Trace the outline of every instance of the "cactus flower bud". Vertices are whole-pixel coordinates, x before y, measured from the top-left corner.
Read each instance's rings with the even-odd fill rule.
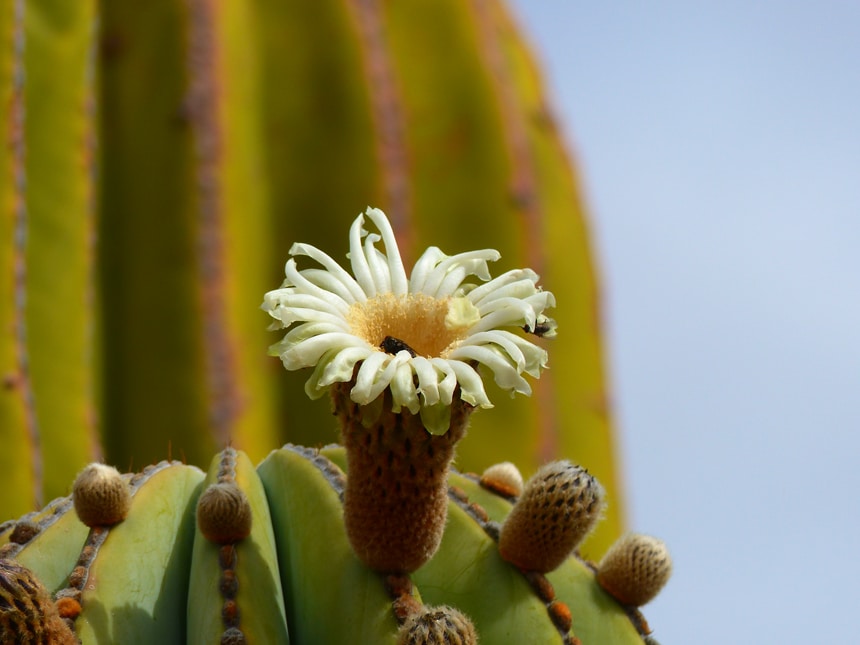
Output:
[[[457,609],[445,606],[439,607],[426,607],[420,612],[412,616],[405,622],[400,630],[397,645],[475,645],[478,641],[475,629],[470,619]]]
[[[641,606],[651,601],[665,585],[671,575],[672,569],[672,561],[665,543],[655,537],[634,533],[627,533],[617,540],[606,553],[598,566],[597,581],[607,592],[623,604],[631,606]]]
[[[124,520],[129,510],[131,502],[131,493],[127,482],[114,467],[99,463],[93,463],[84,468],[78,475],[73,485],[73,496],[75,510],[82,523],[88,526],[112,526]]]
[[[208,540],[217,544],[230,544],[238,542],[246,538],[250,534],[252,513],[248,499],[244,492],[234,483],[216,483],[209,486],[200,496],[197,507],[197,521],[201,532]]]
[[[524,486],[524,480],[518,468],[511,462],[503,462],[488,467],[483,473],[480,479],[481,486],[505,497],[518,497],[522,494]]]
[[[566,461],[560,461],[545,465],[527,482],[523,493],[502,526],[499,541],[499,551],[503,558],[523,569],[545,573],[558,567],[586,536],[599,518],[603,504],[603,490],[599,483],[585,470]]]

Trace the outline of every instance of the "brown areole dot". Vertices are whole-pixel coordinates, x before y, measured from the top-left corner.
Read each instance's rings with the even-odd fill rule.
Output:
[[[197,524],[204,537],[214,543],[222,545],[237,543],[249,536],[251,530],[252,514],[249,502],[246,495],[234,482],[211,484],[200,496],[197,507]]]
[[[73,485],[73,498],[75,511],[82,523],[90,527],[112,526],[124,520],[129,510],[131,502],[131,493],[128,483],[114,467],[99,463],[92,463],[84,468],[77,476]]]

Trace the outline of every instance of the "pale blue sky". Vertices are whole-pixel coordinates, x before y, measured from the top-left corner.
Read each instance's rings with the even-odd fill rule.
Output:
[[[518,0],[511,3],[542,63],[557,111],[579,164],[590,208],[606,303],[612,384],[621,436],[633,528],[665,538],[673,553],[677,570],[667,589],[644,611],[662,645],[854,643],[860,569],[860,404],[860,2],[845,0],[694,3],[677,1],[592,3]]]

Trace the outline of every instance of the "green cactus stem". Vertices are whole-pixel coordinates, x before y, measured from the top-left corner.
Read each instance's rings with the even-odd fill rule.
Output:
[[[194,467],[164,462],[137,475],[123,477],[133,493],[128,517],[116,526],[87,528],[76,518],[70,498],[51,503],[44,511],[1,526],[5,540],[19,526],[38,527],[22,531],[22,543],[7,541],[0,553],[5,567],[26,567],[53,596],[56,611],[84,644],[153,642],[154,633],[162,643],[229,643],[254,642],[303,644],[349,642],[390,645],[429,642],[443,632],[469,641],[472,628],[482,645],[528,642],[593,645],[641,645],[648,627],[639,614],[620,604],[600,587],[593,568],[573,554],[548,574],[525,571],[504,561],[497,549],[498,531],[513,508],[512,501],[481,486],[478,478],[449,471],[448,519],[438,552],[411,575],[380,574],[366,566],[352,550],[344,521],[343,501],[348,480],[346,449],[336,445],[319,450],[287,446],[270,454],[255,470],[245,453],[228,448],[214,458],[207,476]],[[194,517],[203,492],[222,483],[241,489],[251,507],[251,532],[246,538],[222,545],[207,539]]]

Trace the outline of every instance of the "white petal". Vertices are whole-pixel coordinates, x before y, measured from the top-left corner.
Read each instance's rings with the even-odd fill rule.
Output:
[[[496,383],[505,390],[514,390],[522,393],[529,394],[531,389],[527,382],[519,374],[515,365],[500,352],[493,349],[489,346],[466,346],[460,348],[459,356],[467,360],[472,360],[476,361],[492,370]]]
[[[481,377],[471,366],[464,362],[453,360],[446,361],[451,367],[455,374],[460,387],[460,396],[462,400],[472,405],[487,408],[492,406],[486,394]]]
[[[325,370],[330,361],[338,353],[335,349],[323,355],[315,367],[311,375],[305,383],[304,389],[307,396],[314,400],[319,398],[325,393],[328,388],[321,384],[321,380]]]
[[[447,256],[437,247],[429,247],[419,258],[416,262],[411,272],[409,286],[409,293],[415,293],[423,292],[425,283],[433,268],[443,259]]]
[[[319,381],[319,385],[325,387],[329,386],[337,382],[347,382],[351,380],[354,373],[355,366],[358,362],[367,358],[373,353],[378,353],[375,349],[367,347],[348,347],[339,351],[327,364],[324,372]]]
[[[327,299],[319,298],[318,296],[305,293],[284,293],[288,290],[281,290],[280,296],[272,303],[276,305],[274,308],[274,312],[270,311],[270,315],[273,315],[280,310],[285,308],[292,309],[300,309],[308,311],[316,311],[340,318],[344,320],[341,310],[337,306]],[[282,319],[281,316],[274,316]]]
[[[329,270],[321,268],[307,268],[300,271],[301,275],[314,284],[327,291],[334,293],[346,302],[352,304],[366,301],[366,296],[357,283],[352,279],[352,288],[341,279]]]
[[[287,277],[295,286],[298,291],[310,294],[329,303],[340,311],[344,313],[349,309],[350,304],[337,295],[314,284],[302,275],[297,268],[295,259],[291,259],[286,263],[285,272]]]
[[[424,405],[433,405],[439,402],[439,374],[429,360],[422,356],[417,356],[411,360],[412,367],[418,379],[418,393],[422,396]]]
[[[515,269],[502,274],[491,280],[477,287],[468,294],[470,299],[476,304],[487,295],[508,284],[524,279],[536,282],[538,278],[537,274],[533,271],[529,269]]]
[[[375,242],[379,241],[381,237],[374,233],[368,233],[365,239],[364,248],[364,252],[376,289],[376,293],[387,293],[391,291],[391,284],[387,261],[385,257],[375,246]]]
[[[279,306],[269,314],[283,322],[285,326],[289,326],[296,322],[304,321],[317,322],[325,322],[337,326],[344,331],[350,330],[343,316],[324,312],[314,309],[310,309],[294,307]]]
[[[476,301],[473,296],[473,301],[479,307],[493,300],[503,298],[524,298],[535,294],[538,290],[534,282],[528,279],[522,279],[503,285],[496,289],[486,294]]]
[[[396,295],[405,295],[408,291],[408,285],[404,267],[394,233],[388,220],[382,211],[376,208],[368,208],[366,214],[374,223],[380,232],[385,246],[385,253],[387,258],[390,280],[390,290]]]
[[[499,345],[505,348],[505,351],[509,351],[508,347],[499,342],[499,338],[504,338],[519,349],[523,357],[523,371],[535,377],[539,377],[541,369],[546,368],[548,359],[548,354],[544,349],[524,338],[508,331],[504,330],[494,330],[489,332],[483,332],[475,336],[486,334],[493,336],[491,342]],[[509,352],[512,357],[514,355]]]
[[[505,307],[483,316],[480,322],[470,329],[470,333],[475,333],[494,329],[498,327],[511,326],[528,326],[533,329],[535,322],[535,314],[532,308],[526,305],[517,304],[517,305]]]
[[[330,275],[345,287],[352,297],[352,302],[360,302],[366,300],[366,295],[354,278],[337,262],[327,254],[312,245],[301,243],[295,243],[289,252],[293,256],[297,256],[301,255],[309,257],[321,264]],[[349,302],[349,299],[343,298]]]
[[[461,348],[469,346],[478,346],[491,343],[500,346],[509,356],[519,371],[523,371],[526,366],[526,358],[518,344],[512,339],[517,337],[513,334],[499,330],[491,330],[493,331],[481,332],[476,334],[472,334],[462,341],[461,344],[448,353],[447,357],[455,359],[460,359],[467,356],[459,351]]]
[[[280,356],[286,368],[292,370],[315,365],[326,351],[333,349],[339,349],[354,346],[370,346],[363,340],[350,333],[336,333],[332,332],[312,337],[286,350]]]
[[[296,345],[314,336],[329,333],[337,333],[347,331],[343,329],[342,325],[334,324],[323,321],[307,321],[296,326],[289,330],[281,342],[291,345]]]
[[[422,292],[432,296],[442,294],[440,289],[449,273],[453,271],[455,278],[460,277],[452,289],[448,282],[449,291],[442,295],[450,295],[466,275],[476,274],[480,277],[485,276],[489,279],[489,274],[486,262],[498,260],[500,255],[497,251],[489,249],[458,254],[445,258],[437,265],[427,277],[423,286]]]
[[[350,393],[351,399],[361,405],[365,405],[374,399],[376,396],[370,396],[373,385],[376,380],[378,372],[383,365],[391,359],[390,355],[376,351],[371,354],[363,361],[355,378],[355,384]]]
[[[372,401],[382,394],[385,389],[390,387],[397,371],[400,365],[406,361],[410,356],[409,351],[403,350],[393,357],[385,355],[389,360],[381,372],[377,370],[376,379],[371,386],[368,395],[368,399]]]
[[[364,217],[360,214],[351,225],[349,237],[350,241],[350,248],[349,257],[354,276],[356,280],[369,299],[377,295],[376,285],[373,279],[371,271],[362,248],[362,236],[367,233],[362,228]]]
[[[392,412],[399,412],[401,407],[406,407],[413,414],[418,414],[421,406],[414,383],[412,366],[410,364],[410,355],[405,349],[402,353],[406,354],[405,360],[397,368],[391,383],[392,401],[393,401]]]
[[[433,358],[429,361],[443,376],[442,380],[438,382],[439,399],[442,404],[447,405],[451,405],[453,398],[453,394],[457,385],[457,377],[450,361],[440,358]]]

